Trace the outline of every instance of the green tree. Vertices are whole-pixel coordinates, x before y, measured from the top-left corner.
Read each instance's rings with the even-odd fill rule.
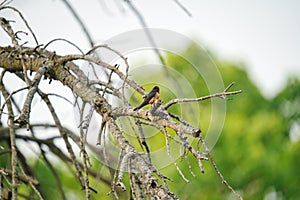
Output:
[[[218,61],[217,64],[222,75],[225,85],[228,85],[231,81],[235,81],[237,86],[243,90],[243,94],[235,97],[233,101],[227,101],[227,106],[226,119],[221,136],[213,149],[213,155],[221,170],[232,185],[240,191],[246,199],[262,199],[272,192],[276,193],[278,198],[289,199],[295,199],[300,196],[298,188],[300,181],[297,171],[299,164],[299,138],[300,88],[299,79],[292,77],[283,90],[272,99],[266,99],[255,85],[249,78],[246,67],[227,62]],[[228,192],[223,190],[215,175],[209,173],[209,176],[200,176],[192,180],[192,184],[178,184],[179,180],[175,180],[178,187],[178,191],[184,191],[184,197],[187,199],[198,199],[201,193],[201,199],[224,199],[219,197],[222,195],[229,196]],[[192,74],[192,71],[186,73],[187,68],[181,59],[174,56],[170,56],[171,65],[186,74]],[[192,46],[185,53],[187,57],[194,56],[199,59],[204,52]],[[297,127],[294,134],[298,136],[298,141],[291,141],[291,126]],[[203,84],[203,80],[199,79],[194,81],[192,86],[196,88]],[[210,102],[201,102],[200,107],[205,107]],[[201,122],[207,122],[206,119]],[[203,90],[204,93],[208,91]]]

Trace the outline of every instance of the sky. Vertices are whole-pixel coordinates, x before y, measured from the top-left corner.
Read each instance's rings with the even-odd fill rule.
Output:
[[[253,0],[249,1],[241,0],[229,0],[225,1],[217,0],[206,1],[202,0],[184,0],[180,1],[193,16],[189,16],[172,0],[140,0],[132,2],[142,14],[149,28],[161,28],[171,30],[183,34],[199,43],[222,59],[244,64],[249,72],[251,78],[266,97],[274,97],[284,86],[289,76],[300,76],[300,2],[296,0]],[[46,43],[55,38],[66,38],[72,41],[85,50],[89,48],[87,41],[81,29],[61,0],[45,0],[41,1],[33,0],[15,0],[10,4],[20,10],[28,21],[41,43]],[[118,34],[140,28],[141,24],[137,18],[123,1],[113,0],[91,0],[87,1],[77,0],[69,1],[83,20],[95,41],[101,43]],[[65,47],[53,45],[58,53],[65,53]],[[9,12],[3,13],[12,17]]]

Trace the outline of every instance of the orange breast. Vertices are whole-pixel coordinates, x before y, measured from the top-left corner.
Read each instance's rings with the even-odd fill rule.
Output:
[[[153,104],[155,100],[159,98],[160,95],[157,91],[155,95],[151,100],[150,98],[149,104]]]

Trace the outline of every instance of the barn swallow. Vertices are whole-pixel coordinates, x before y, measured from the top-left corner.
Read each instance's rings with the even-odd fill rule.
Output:
[[[138,107],[134,108],[134,112],[135,111],[145,106],[145,105],[152,104],[154,103],[156,99],[158,99],[160,95],[159,91],[159,87],[158,86],[154,86],[150,93],[148,94],[147,94],[144,100]]]

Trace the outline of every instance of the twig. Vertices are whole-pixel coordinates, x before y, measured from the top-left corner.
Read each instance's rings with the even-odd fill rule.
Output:
[[[10,4],[13,0],[2,0],[4,1],[0,3],[0,7]]]
[[[16,35],[13,30],[9,22],[9,21],[2,17],[0,17],[0,24],[2,27],[4,29],[11,39],[13,44],[16,49],[21,47],[19,45],[18,43]]]
[[[28,176],[24,171],[21,166],[20,169],[24,176],[28,181],[29,184],[32,188],[39,198],[40,200],[44,200],[44,197],[42,195],[40,190],[38,189],[36,184],[35,184],[31,181],[32,179],[28,177]]]
[[[95,144],[100,145],[103,143],[101,141],[102,137],[102,133],[105,132],[106,119],[102,118],[102,119],[99,130],[97,139],[97,143]],[[105,140],[104,138],[104,143],[102,144],[105,144]]]
[[[91,197],[89,184],[88,171],[87,169],[88,157],[85,147],[85,138],[84,133],[83,126],[80,126],[80,153],[82,154],[82,158],[84,174],[84,188],[86,196],[86,199],[89,200]],[[83,121],[84,108],[85,108],[86,103],[84,102],[80,111],[80,121]],[[88,128],[89,127],[86,127],[86,131]]]
[[[48,93],[45,95],[50,96],[54,96],[62,99],[66,101],[72,105],[74,104],[70,101],[70,100],[63,96],[53,93]]]
[[[193,171],[192,168],[192,167],[186,155],[185,157],[184,157],[188,166],[190,172],[193,177],[195,177],[196,176]]]
[[[188,178],[187,180],[183,173],[178,166],[175,160],[171,154],[170,152],[169,137],[167,132],[165,128],[162,128],[161,130],[162,132],[165,136],[167,151],[167,153],[174,165],[176,169],[179,173],[185,182],[186,181],[188,184],[189,182]]]
[[[155,52],[161,62],[164,67],[166,65],[165,61],[163,57],[159,51],[157,47],[156,43],[153,37],[148,28],[148,26],[142,15],[138,10],[133,4],[131,1],[132,0],[124,0],[128,5],[133,12],[137,17],[140,22],[141,26],[142,26],[145,33],[148,38],[149,41],[151,45],[152,45]]]
[[[191,145],[186,139],[188,138],[185,136],[180,132],[176,132],[176,133],[179,137],[186,147],[194,156],[197,159],[199,167],[202,173],[204,173],[204,169],[203,165],[202,160],[204,160],[206,159],[199,154],[201,153],[196,152],[194,148]],[[202,138],[200,135],[199,138]]]
[[[119,177],[117,183],[122,189],[126,189],[125,185],[122,182],[123,177],[122,173],[123,174],[125,170],[125,162],[128,158],[133,159],[137,169],[140,171],[143,176],[141,177],[140,178],[140,182],[144,184],[148,191],[152,193],[152,195],[157,195],[159,199],[160,198],[165,197],[163,198],[172,199],[177,199],[177,198],[174,194],[170,192],[168,188],[162,188],[162,187],[158,182],[156,178],[152,173],[153,172],[158,173],[156,174],[160,177],[164,177],[160,180],[162,180],[164,184],[166,184],[164,179],[165,177],[160,174],[159,171],[157,171],[153,165],[139,155],[133,147],[128,142],[124,137],[113,119],[109,119],[108,122],[108,126],[114,136],[118,142],[120,147],[125,151],[123,152],[129,152],[123,157],[122,162],[119,168],[120,170]],[[126,155],[127,158],[125,158]]]
[[[71,45],[77,49],[81,54],[85,54],[84,53],[80,48],[81,47],[79,47],[74,43],[66,39],[62,38],[57,38],[55,39],[54,39],[47,43],[43,48],[45,49],[51,44],[57,41],[63,41]]]
[[[214,169],[218,176],[221,180],[222,184],[223,184],[230,190],[231,190],[232,193],[238,197],[238,199],[243,200],[242,196],[232,188],[232,187],[224,178],[222,174],[219,170],[214,160],[210,151],[205,142],[202,138],[199,138],[199,140],[202,144],[204,148],[208,158]]]
[[[143,149],[143,145],[145,147],[149,162],[151,163],[151,159],[150,150],[146,141],[143,129],[141,125],[141,123],[139,119],[135,119],[135,122],[138,128],[138,130],[140,134],[142,141],[141,143],[140,138],[137,134],[136,136],[139,143],[142,149]],[[135,131],[134,132],[136,135]]]
[[[124,81],[138,92],[144,95],[146,94],[146,93],[142,86],[133,80],[129,79],[119,70],[114,66],[102,61],[96,57],[94,57],[90,55],[68,55],[66,56],[61,57],[56,61],[59,63],[63,64],[69,62],[67,61],[81,60],[85,60],[99,65],[107,69],[112,70],[115,74],[119,76],[120,79]],[[77,66],[75,64],[69,65],[73,66]]]
[[[111,194],[112,193],[113,193],[116,199],[120,199],[119,198],[116,191],[115,187],[117,183],[117,180],[119,171],[124,155],[124,150],[121,149],[120,154],[119,152],[119,156],[118,163],[116,169],[114,173],[113,180],[111,184],[111,190],[107,195]]]
[[[4,7],[0,7],[0,10],[9,9],[10,9],[18,13],[20,17],[25,24],[28,30],[29,30],[33,37],[36,44],[37,45],[39,45],[37,38],[29,25],[27,21],[19,10],[13,7],[9,6],[2,6]]]
[[[18,181],[17,162],[17,154],[15,136],[15,132],[14,128],[10,127],[9,128],[10,143],[11,149],[11,167],[12,173],[11,178],[12,176],[12,199],[15,200],[17,199],[18,195]],[[13,124],[13,121],[14,117],[12,105],[10,99],[7,103],[7,108],[9,116],[8,115],[8,120],[9,124]],[[3,77],[5,73],[5,71],[4,70],[1,74],[0,79],[0,89],[4,98],[7,99],[9,98],[9,95],[5,88],[3,84]]]
[[[123,182],[124,173],[126,172],[128,161],[129,163],[129,160],[134,158],[135,154],[133,152],[129,153],[128,153],[124,155],[120,164],[119,171],[120,169],[117,180],[116,185],[121,188],[122,191],[126,191],[126,187]]]
[[[68,1],[69,0],[62,0],[63,4],[64,2],[65,4],[72,14],[79,24],[86,36],[89,42],[91,47],[95,46],[94,45],[94,42],[87,28],[77,13]]]
[[[1,116],[3,112],[5,106],[8,100],[12,99],[12,96],[17,93],[23,90],[28,89],[28,86],[21,88],[10,93],[7,100],[6,98],[5,100],[1,107],[0,112],[0,118],[1,120]]]
[[[38,88],[38,85],[43,75],[50,69],[52,65],[49,63],[45,63],[44,67],[40,68],[36,74],[32,83],[32,87],[29,90],[25,101],[23,107],[22,111],[19,117],[19,118],[14,121],[15,124],[13,125],[16,125],[20,127],[24,125],[27,125],[27,129],[29,130],[29,116],[31,108],[31,103],[36,92]]]
[[[24,183],[29,184],[30,181],[33,185],[35,185],[35,186],[39,184],[38,180],[37,180],[32,177],[23,175],[24,174],[19,174],[18,176],[18,180],[22,181]],[[10,176],[12,177],[13,172],[11,170],[5,169],[0,167],[0,173],[4,176]]]
[[[106,82],[110,83],[111,81],[112,76],[113,74],[113,70],[111,70],[110,74],[109,72],[108,81]],[[108,84],[106,84],[104,88],[101,96],[104,97],[105,94],[108,87]],[[115,66],[118,70],[119,66],[119,65],[115,65]]]
[[[178,1],[180,0],[173,0],[186,14],[190,17],[192,17],[192,15],[190,11],[180,2]]]
[[[125,72],[125,76],[123,80],[122,89],[124,90],[126,82],[127,78],[128,78],[129,66],[128,59],[125,57],[118,51],[105,44],[103,45],[97,45],[95,46],[85,54],[88,55],[95,51],[96,49],[100,48],[104,48],[109,50],[113,52],[121,58],[124,62],[126,67]],[[109,75],[109,80],[106,85],[105,83],[105,89],[106,89],[111,81],[110,80],[111,75]],[[125,94],[124,96],[124,91],[123,92],[123,101],[126,101]],[[116,67],[118,70],[119,65],[115,65],[115,69]],[[111,72],[113,72],[112,70]]]
[[[233,86],[234,82],[227,86],[226,88],[223,92],[219,93],[217,93],[201,97],[197,98],[178,98],[170,100],[170,101],[163,106],[161,107],[166,110],[167,109],[171,106],[178,103],[190,102],[194,102],[203,101],[212,98],[219,97],[226,100],[228,99],[224,98],[228,95],[235,95],[243,92],[241,91],[243,90],[232,91],[234,92],[228,92],[227,90],[231,88]]]
[[[38,90],[38,92],[41,97],[48,107],[49,110],[52,116],[56,126],[58,129],[60,133],[60,134],[64,141],[67,149],[70,155],[71,160],[74,166],[75,166],[77,177],[83,189],[84,187],[84,181],[81,170],[81,167],[77,160],[71,145],[69,141],[68,142],[68,137],[66,132],[61,123],[47,95],[45,95],[42,91]]]
[[[42,150],[41,153],[43,157],[43,158],[53,175],[56,181],[56,183],[58,187],[58,189],[60,193],[62,199],[65,200],[66,200],[65,192],[63,191],[63,187],[62,182],[61,182],[58,174],[57,173],[57,172],[45,154],[45,152],[41,149]]]

